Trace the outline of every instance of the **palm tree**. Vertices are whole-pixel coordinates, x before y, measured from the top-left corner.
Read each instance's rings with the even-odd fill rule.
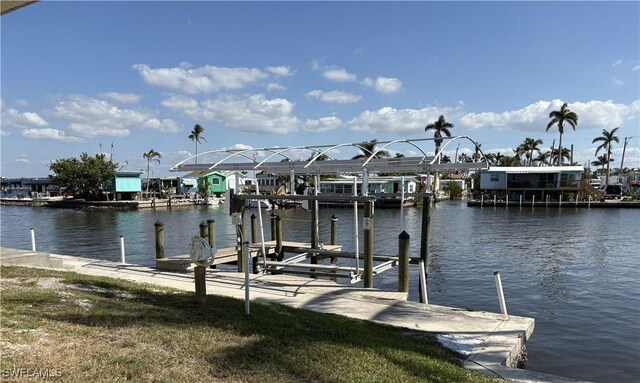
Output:
[[[591,162],[591,165],[597,167],[601,167],[602,172],[604,172],[604,168],[606,164],[608,166],[610,160],[614,160],[607,157],[609,156],[605,155],[600,155],[599,157],[598,155],[596,160]]]
[[[531,166],[533,159],[533,153],[537,151],[540,155],[540,150],[538,146],[539,145],[543,144],[543,141],[539,139],[535,139],[527,137],[523,142],[523,143],[518,146],[515,151],[520,156],[524,155],[525,157],[527,166]]]
[[[198,151],[197,149],[198,143],[201,143],[200,139],[204,140],[206,143],[206,139],[200,135],[203,133],[204,129],[200,124],[195,124],[193,129],[188,137],[191,140],[195,142],[195,153],[196,155],[195,160],[195,164],[197,164],[197,157]]]
[[[548,124],[546,130],[547,132],[553,125],[557,125],[560,134],[558,150],[559,153],[564,153],[562,149],[562,137],[564,130],[565,123],[569,124],[575,132],[576,125],[578,124],[578,118],[577,114],[569,110],[567,106],[569,104],[564,103],[560,110],[550,112],[549,117],[551,120]],[[561,166],[562,164],[562,155],[558,159],[558,165]]]
[[[612,143],[614,142],[619,143],[619,137],[614,134],[619,128],[618,126],[610,132],[605,129],[602,130],[602,135],[597,137],[593,139],[592,143],[602,142],[600,146],[596,147],[596,153],[595,151],[596,157],[601,149],[607,149],[606,157],[607,155],[607,168],[605,178],[605,184],[609,185],[608,184],[610,173],[610,167],[611,159],[610,159],[612,148]]]
[[[542,165],[551,165],[552,161],[552,159],[551,161],[552,155],[551,151],[547,151],[543,152],[539,152],[538,157],[533,161],[535,161]]]
[[[359,148],[361,151],[361,153],[351,158],[353,159],[358,159],[367,158],[371,156],[375,151],[375,147],[377,143],[377,139],[372,140],[367,142],[363,142],[359,144]],[[380,150],[373,158],[381,158],[390,156],[389,152],[385,150]]]
[[[160,158],[162,158],[161,154],[153,149],[148,150],[150,151],[144,153],[142,158],[147,160],[147,183],[146,192],[148,195],[150,183],[150,165],[151,161],[157,161],[159,165],[160,163]]]
[[[479,143],[477,143],[475,147],[475,151],[473,155],[470,157],[472,158],[474,162],[478,162],[481,158],[480,153],[481,144]]]
[[[562,151],[560,152],[558,147],[558,149],[553,149],[551,152],[551,156],[552,162],[562,163],[563,159],[570,160],[571,154],[570,150],[566,148],[562,148]],[[562,158],[560,159],[559,153],[563,154],[561,156]]]
[[[435,149],[436,155],[439,151],[441,145],[443,141],[443,134],[448,137],[451,137],[450,129],[455,126],[451,123],[446,121],[443,115],[440,115],[437,121],[433,123],[429,124],[425,127],[425,131],[434,130],[434,137]]]

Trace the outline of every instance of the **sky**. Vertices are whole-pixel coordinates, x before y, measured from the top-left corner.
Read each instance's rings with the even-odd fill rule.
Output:
[[[161,163],[153,166],[153,176],[177,175],[168,169],[195,154],[196,146],[188,137],[196,122],[205,128],[198,152],[227,148],[256,148],[334,144],[434,137],[423,129],[442,115],[453,124],[452,135],[466,135],[481,143],[484,153],[511,154],[526,137],[541,139],[545,150],[560,138],[556,126],[546,131],[550,111],[558,110],[564,102],[579,116],[577,129],[565,128],[563,147],[574,146],[574,160],[581,164],[596,160],[594,138],[617,127],[620,142],[613,147],[614,168],[621,164],[624,137],[629,137],[624,166],[640,168],[640,1],[608,2],[187,2],[43,1],[2,16],[0,20],[1,177],[47,177],[52,160],[105,152],[122,170],[137,171],[147,167],[143,154],[152,149],[162,153]],[[450,145],[444,154],[474,153],[471,144]],[[416,149],[406,144],[389,146],[390,151],[417,156]],[[350,158],[356,151],[342,147],[332,152],[333,158]],[[433,154],[433,141],[425,141],[423,149]],[[216,159],[200,158],[200,163]]]

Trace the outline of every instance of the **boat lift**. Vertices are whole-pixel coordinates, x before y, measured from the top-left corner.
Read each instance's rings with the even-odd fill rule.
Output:
[[[440,159],[443,151],[454,142],[470,143],[482,153],[479,144],[468,136],[441,137],[444,144],[434,156],[430,156],[419,146],[435,138],[406,139],[376,142],[376,148],[372,153],[359,143],[345,143],[333,145],[300,146],[269,148],[223,149],[206,151],[190,157],[173,166],[170,170],[176,172],[205,171],[230,171],[239,172],[260,171],[276,175],[289,175],[291,180],[291,195],[261,195],[256,184],[255,194],[241,194],[236,177],[236,187],[229,205],[233,207],[240,230],[244,230],[243,219],[244,204],[234,202],[248,200],[259,201],[268,200],[309,201],[311,213],[311,242],[305,246],[290,247],[288,251],[298,254],[286,260],[268,261],[267,247],[274,245],[265,246],[261,209],[258,209],[260,216],[261,243],[256,245],[262,258],[262,271],[272,271],[346,278],[352,283],[364,281],[364,288],[373,287],[373,275],[397,265],[398,257],[394,255],[373,255],[373,217],[375,201],[382,196],[368,194],[368,177],[374,173],[429,174],[444,171],[463,171],[488,169],[488,162],[460,163],[441,163]],[[355,251],[348,252],[336,249],[325,249],[318,239],[318,201],[327,202],[344,202],[353,203],[354,215],[354,234]],[[426,284],[430,219],[429,211],[433,195],[429,176],[427,176],[426,192],[406,193],[403,185],[401,193],[385,193],[384,198],[400,198],[401,216],[403,220],[403,200],[408,197],[423,197],[420,257],[411,258],[411,263],[418,263],[421,268],[421,300],[426,303]],[[354,195],[323,195],[318,193],[322,175],[346,175],[362,176],[362,195],[357,195],[354,178]],[[378,154],[392,145],[410,145],[422,156],[386,158],[378,158]],[[313,195],[295,195],[295,175],[315,177]],[[343,147],[357,148],[367,155],[360,159],[334,159],[328,155]],[[348,258],[355,260],[355,267],[316,264],[319,257]],[[364,204],[364,254],[359,251],[360,242],[358,226],[358,203]],[[213,163],[188,163],[193,159],[212,155],[225,157]],[[238,270],[242,271],[249,266],[242,256],[242,249],[238,250]],[[292,153],[311,152],[308,160],[291,159]],[[260,161],[256,160],[257,153],[262,157],[266,153],[266,157]],[[312,263],[300,263],[307,258],[311,258]],[[360,258],[364,258],[364,267],[360,268]],[[282,252],[281,245],[275,251]],[[374,261],[381,262],[374,267]]]

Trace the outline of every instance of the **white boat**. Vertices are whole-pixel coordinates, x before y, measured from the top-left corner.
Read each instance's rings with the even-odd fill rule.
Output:
[[[215,206],[219,206],[223,204],[224,204],[225,199],[220,197],[206,197],[206,198],[199,200],[198,199],[198,204],[202,205]]]

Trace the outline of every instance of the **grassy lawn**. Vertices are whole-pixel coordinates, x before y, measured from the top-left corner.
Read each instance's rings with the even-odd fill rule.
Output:
[[[143,382],[463,382],[491,382],[491,378],[464,370],[455,357],[430,336],[333,315],[315,313],[274,304],[252,303],[252,316],[244,315],[244,302],[235,299],[209,296],[206,305],[195,305],[192,293],[73,273],[15,267],[1,267],[1,276],[1,381],[12,381],[7,372],[22,368],[30,372],[48,369],[53,381],[82,382],[138,381]],[[43,379],[24,378],[20,381],[38,381]]]

